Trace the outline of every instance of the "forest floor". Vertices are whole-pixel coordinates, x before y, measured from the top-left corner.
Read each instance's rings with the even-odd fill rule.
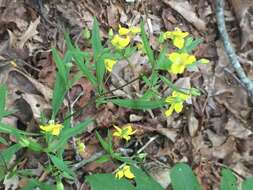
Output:
[[[101,36],[107,40],[109,28],[117,29],[119,25],[128,26],[139,26],[142,18],[149,29],[151,45],[155,51],[158,47],[155,38],[162,31],[170,31],[177,27],[188,32],[195,38],[200,38],[204,40],[194,52],[195,56],[210,59],[209,63],[198,67],[194,72],[187,72],[171,79],[180,87],[194,87],[200,89],[202,95],[193,99],[180,114],[174,114],[170,117],[166,118],[161,111],[139,111],[117,107],[109,103],[98,108],[92,105],[84,110],[79,116],[75,118],[75,122],[91,117],[95,118],[94,124],[88,128],[87,132],[80,136],[80,140],[85,143],[85,151],[81,155],[82,159],[88,159],[102,150],[94,132],[98,129],[104,135],[108,129],[114,131],[113,124],[120,126],[130,122],[137,131],[137,135],[126,145],[122,145],[119,141],[114,140],[114,146],[121,151],[136,151],[153,137],[153,141],[143,151],[148,155],[143,166],[154,178],[165,186],[169,184],[162,175],[177,162],[187,162],[191,166],[205,190],[216,189],[220,181],[220,172],[222,167],[226,166],[232,169],[241,177],[253,176],[253,102],[247,91],[238,78],[230,64],[223,47],[216,24],[215,3],[211,0],[156,0],[135,1],[125,0],[53,0],[49,1],[35,0],[0,0],[0,82],[7,84],[9,93],[7,103],[11,107],[17,108],[18,112],[7,120],[20,129],[28,131],[37,130],[40,113],[50,110],[50,99],[44,94],[50,94],[53,88],[56,74],[56,67],[51,54],[51,48],[56,47],[62,55],[67,51],[64,40],[64,31],[68,31],[71,37],[81,49],[90,50],[90,44],[85,43],[82,37],[84,28],[92,29],[93,16],[96,16],[100,24]],[[239,12],[249,11],[246,19],[253,18],[248,6],[241,5],[233,8],[234,4],[226,1],[225,10],[225,19],[228,32],[242,66],[250,79],[253,79],[253,59],[250,29],[253,35],[252,22],[243,22]],[[118,166],[114,161],[101,164],[92,162],[77,170],[82,189],[90,189],[82,177],[91,173],[108,173],[114,171]],[[71,90],[70,95],[73,99],[83,93],[80,99],[76,102],[75,109],[77,110],[85,105],[94,94],[94,89],[85,78],[81,78]],[[126,81],[130,78],[145,70],[145,64],[140,64],[137,57],[135,61],[136,69],[122,68],[122,80]],[[32,155],[22,163],[22,167],[38,169],[38,177],[42,175],[40,168],[43,163],[38,156]],[[15,60],[17,65],[3,70],[1,66],[11,60]],[[70,160],[74,158],[71,146],[67,149],[65,157]],[[20,179],[16,182],[20,188],[25,181]],[[73,184],[69,184],[69,189],[74,189]],[[0,144],[0,150],[6,147]],[[43,176],[45,180],[51,176]],[[16,141],[10,137],[9,141]],[[76,71],[72,71],[73,76]]]

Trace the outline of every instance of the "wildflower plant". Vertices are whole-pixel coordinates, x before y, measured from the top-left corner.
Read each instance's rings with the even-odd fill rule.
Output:
[[[28,133],[10,126],[2,122],[1,119],[12,113],[5,109],[5,101],[7,94],[7,90],[5,86],[0,86],[0,132],[13,135],[17,139],[17,143],[11,146],[1,137],[0,142],[10,146],[1,154],[3,158],[0,167],[5,166],[4,173],[1,177],[15,173],[19,175],[15,166],[9,167],[9,161],[14,154],[21,149],[25,148],[32,151],[46,154],[49,162],[43,167],[46,171],[54,176],[57,183],[57,187],[62,188],[62,179],[74,180],[76,176],[69,161],[64,160],[64,151],[69,139],[78,135],[85,131],[86,127],[92,122],[92,119],[87,119],[73,126],[71,119],[75,113],[68,112],[63,114],[63,119],[58,119],[58,114],[64,104],[66,95],[76,81],[85,76],[95,89],[95,95],[86,106],[94,101],[97,106],[110,102],[118,106],[137,110],[160,109],[163,114],[167,117],[171,116],[173,112],[180,113],[186,101],[194,96],[200,95],[199,91],[195,88],[183,89],[176,86],[170,79],[172,75],[176,76],[182,74],[189,68],[208,63],[208,59],[198,59],[192,52],[202,40],[190,38],[188,32],[184,32],[178,28],[173,31],[168,31],[161,34],[157,39],[160,44],[160,51],[155,51],[151,48],[148,36],[145,31],[143,22],[138,26],[129,27],[119,26],[118,32],[110,30],[108,36],[108,40],[103,44],[100,35],[99,25],[95,17],[91,34],[86,29],[83,34],[84,38],[89,41],[92,47],[92,52],[84,51],[74,44],[68,34],[65,34],[65,38],[67,50],[62,58],[55,48],[52,49],[52,55],[57,67],[57,72],[53,92],[52,103],[52,114],[49,119],[42,115],[40,124],[37,133]],[[121,127],[114,126],[115,130],[113,134],[108,131],[107,139],[103,139],[97,131],[96,136],[106,153],[97,162],[102,162],[110,160],[115,160],[123,164],[123,167],[118,169],[111,179],[107,176],[100,177],[116,183],[124,183],[125,185],[134,189],[161,190],[162,188],[137,167],[138,161],[138,154],[130,158],[122,155],[113,148],[112,137],[123,139],[127,143],[135,133],[131,125],[126,125]],[[151,68],[150,73],[140,74],[138,77],[118,88],[119,89],[138,80],[143,85],[145,90],[131,99],[115,96],[107,87],[108,78],[113,71],[114,66],[122,60],[129,61],[130,56],[137,51],[141,51],[141,55],[147,57]],[[47,185],[35,179],[31,179],[27,184],[32,188],[46,186],[44,189],[55,189],[55,186],[48,187]],[[75,65],[80,70],[71,78],[70,76],[71,68]],[[94,181],[97,176],[89,176],[87,179],[92,186],[98,185]],[[82,152],[85,148],[84,144],[78,142],[77,151]],[[161,89],[171,88],[171,94],[165,96]],[[135,180],[138,188],[132,186],[126,179]],[[141,42],[136,43],[134,40],[138,34],[141,38]]]

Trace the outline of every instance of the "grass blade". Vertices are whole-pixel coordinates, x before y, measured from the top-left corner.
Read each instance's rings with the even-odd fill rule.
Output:
[[[115,104],[122,107],[134,109],[151,109],[160,108],[165,105],[165,103],[163,99],[161,100],[145,100],[139,99],[135,100],[131,99],[112,99],[108,101],[110,101]]]
[[[103,59],[102,53],[103,49],[101,40],[99,32],[100,32],[99,27],[98,21],[97,21],[96,17],[94,17],[93,24],[92,32],[92,36],[91,40],[92,42],[92,47],[94,55],[94,59],[96,70],[96,76],[98,84],[98,87],[99,93],[102,93],[103,89],[103,80],[105,72],[104,57]]]
[[[150,63],[154,66],[155,62],[154,53],[150,46],[150,44],[144,28],[144,23],[142,20],[141,25],[141,36],[143,44],[144,49],[147,54],[148,58]]]

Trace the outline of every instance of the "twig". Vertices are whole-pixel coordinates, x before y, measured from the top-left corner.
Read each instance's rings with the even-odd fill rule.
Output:
[[[83,160],[79,162],[74,165],[73,164],[72,170],[75,171],[87,164],[96,160],[105,154],[105,151],[101,151],[99,152],[98,152],[92,155],[89,159],[85,160]]]
[[[253,83],[246,75],[238,60],[237,56],[234,49],[231,44],[228,33],[227,32],[224,19],[224,12],[223,7],[224,3],[223,0],[216,0],[216,15],[218,28],[223,42],[225,51],[229,59],[231,64],[235,70],[242,83],[244,84],[251,96],[252,98],[253,96]]]

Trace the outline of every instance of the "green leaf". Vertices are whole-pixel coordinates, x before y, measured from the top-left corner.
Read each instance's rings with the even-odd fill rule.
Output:
[[[14,144],[0,152],[1,154],[2,159],[0,159],[0,162],[4,161],[4,162],[8,164],[12,157],[16,152],[22,148],[22,146],[18,144]]]
[[[106,142],[96,130],[96,136],[104,150],[109,153],[111,154],[110,150],[110,146],[109,143]]]
[[[136,50],[136,48],[134,47],[129,46],[127,47],[126,48],[124,52],[124,57],[127,58],[131,56]]]
[[[163,188],[155,181],[143,171],[140,169],[135,167],[131,167],[131,170],[135,176],[135,180],[137,185],[136,186],[136,190],[163,190]]]
[[[61,78],[63,79],[65,84],[66,84],[67,80],[67,76],[66,73],[67,75],[65,64],[61,58],[58,52],[54,47],[52,50],[52,52],[53,58],[55,62],[59,73]]]
[[[46,184],[39,181],[35,179],[30,179],[32,180],[29,180],[26,186],[20,189],[21,190],[31,190],[35,189],[40,188],[40,190],[55,190],[55,186]]]
[[[235,176],[234,175],[231,170],[224,168],[222,170],[222,175],[220,187],[220,190],[237,190],[237,180]]]
[[[91,69],[88,68],[89,60],[90,62],[90,56],[88,52],[84,52],[79,49],[80,48],[76,47],[73,45],[69,36],[69,34],[65,33],[65,41],[67,45],[68,49],[72,55],[76,63],[80,70],[83,74],[91,83],[94,87],[97,87],[97,82],[95,76],[92,74]]]
[[[98,84],[98,89],[101,94],[103,90],[103,80],[105,72],[104,57],[102,57],[103,51],[102,42],[101,42],[99,26],[98,22],[96,18],[97,17],[94,17],[93,24],[92,33],[92,37],[91,39],[92,43],[92,47],[94,55],[94,59],[96,70],[96,76]]]
[[[242,190],[252,190],[253,188],[253,177],[248,177],[247,179],[242,182]]]
[[[142,20],[141,25],[141,36],[143,44],[144,49],[147,54],[149,61],[154,67],[155,64],[155,60],[154,53],[150,46],[149,41],[144,28],[144,23]]]
[[[3,116],[4,116],[6,111],[5,108],[7,93],[7,86],[5,85],[1,85],[0,88],[0,121],[1,121]]]
[[[160,79],[167,85],[171,88],[172,88],[172,90],[180,92],[185,94],[189,94],[191,93],[191,89],[181,88],[177,86],[171,81],[165,77],[161,75],[160,74]]]
[[[119,153],[113,153],[112,156],[113,158],[122,162],[130,165],[134,165],[138,163],[136,161],[129,158],[130,157],[125,157],[123,156]]]
[[[73,177],[75,177],[75,173],[69,168],[63,160],[53,155],[49,155],[49,156],[53,163],[55,167],[62,171],[67,173],[68,174]]]
[[[135,176],[134,180],[136,181],[136,187],[132,185],[129,181],[123,178],[119,179],[116,179],[114,175],[110,174],[96,174],[86,177],[87,182],[90,184],[92,190],[142,190],[163,190],[163,188],[143,171],[137,168],[131,166],[131,170]]]
[[[177,164],[172,168],[170,172],[170,176],[172,184],[173,190],[200,190],[202,189],[199,184],[196,177],[193,172],[191,168],[186,164],[182,163],[178,163],[180,164]]]
[[[91,190],[135,190],[135,188],[128,180],[124,179],[116,179],[114,175],[110,174],[96,174],[86,177],[86,179],[87,181],[91,187]]]
[[[87,54],[85,55],[76,51],[71,53],[73,54],[73,57],[75,59],[75,63],[76,63],[80,70],[83,74],[91,83],[94,87],[97,87],[97,81],[96,77],[92,74],[91,70],[88,66],[90,61],[88,56],[86,56],[90,54],[85,53]]]
[[[106,155],[104,155],[100,157],[100,158],[96,160],[96,163],[100,163],[101,164],[107,162],[111,160],[111,156],[108,154]]]
[[[53,92],[52,107],[52,120],[55,120],[55,118],[64,100],[65,95],[67,91],[64,81],[62,81],[62,78],[57,72],[56,79]]]
[[[8,145],[8,141],[7,143],[6,139],[4,139],[4,138],[0,136],[0,143],[6,145]]]
[[[203,40],[201,39],[195,39],[195,40],[191,37],[190,37],[186,39],[184,48],[181,49],[182,52],[185,52],[190,54],[200,43],[202,43]]]
[[[167,48],[163,48],[159,55],[157,62],[156,69],[168,71],[168,68],[170,68],[170,66],[172,63],[168,58],[167,56],[168,50]]]
[[[99,25],[97,20],[95,16],[93,20],[92,36],[92,47],[94,55],[95,60],[99,59],[98,58],[101,54],[102,49],[102,45],[100,35]]]
[[[151,109],[160,108],[165,105],[165,101],[163,99],[159,100],[151,100],[133,99],[110,99],[112,100],[107,100],[119,106],[127,108],[136,109]]]
[[[25,132],[21,130],[15,128],[11,126],[0,122],[0,132],[3,133],[10,134],[16,137],[16,138],[20,138],[22,134],[23,135],[37,136],[37,134],[33,133]]]

